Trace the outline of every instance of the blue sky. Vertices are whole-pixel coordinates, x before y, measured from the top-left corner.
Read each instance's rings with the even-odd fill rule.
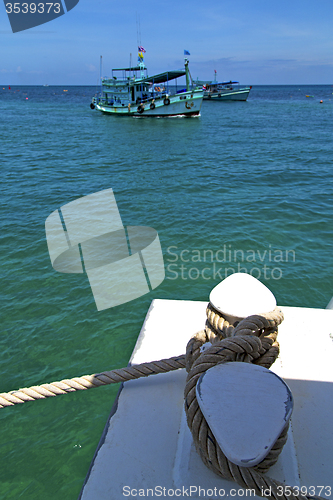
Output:
[[[190,51],[190,71],[194,79],[212,78],[216,68],[219,80],[238,80],[244,84],[333,84],[333,38],[332,34],[333,2],[329,0],[310,1],[306,0],[281,0],[277,2],[270,0],[246,0],[209,2],[200,0],[169,0],[165,3],[151,0],[129,0],[125,1],[101,0],[80,0],[76,7],[61,17],[41,26],[17,33],[12,33],[4,5],[0,4],[0,36],[2,48],[0,58],[0,83],[4,85],[45,84],[66,85],[96,85],[99,79],[99,56],[103,55],[103,76],[109,75],[112,67],[121,67],[129,64],[130,52],[136,61],[137,53],[137,15],[140,19],[141,43],[146,48],[145,61],[150,74],[182,67],[184,48]]]

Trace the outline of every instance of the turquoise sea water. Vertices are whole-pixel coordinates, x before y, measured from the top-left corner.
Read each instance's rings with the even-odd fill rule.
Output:
[[[0,392],[126,366],[151,300],[157,298],[207,301],[211,288],[232,271],[246,271],[261,279],[274,293],[280,305],[325,308],[333,294],[332,248],[333,186],[332,134],[333,86],[254,86],[246,103],[203,103],[200,118],[151,119],[107,116],[88,108],[95,87],[0,87],[1,129],[1,255],[1,320],[0,357],[2,372]],[[109,386],[0,410],[0,499],[77,500],[118,388]],[[156,290],[134,301],[102,312],[97,311],[87,278],[82,275],[56,273],[51,266],[45,236],[44,222],[51,212],[80,197],[108,188],[113,189],[124,225],[143,225],[155,228],[159,234],[165,261],[166,279]]]

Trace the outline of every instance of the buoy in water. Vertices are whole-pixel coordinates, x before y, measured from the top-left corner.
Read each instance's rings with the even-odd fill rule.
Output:
[[[320,103],[323,103],[323,100],[320,100]]]

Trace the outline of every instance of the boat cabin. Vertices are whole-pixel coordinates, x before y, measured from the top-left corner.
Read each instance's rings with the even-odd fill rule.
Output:
[[[203,83],[203,85],[204,89],[208,92],[217,92],[221,90],[232,90],[234,89],[233,85],[239,85],[239,81],[219,82],[213,81],[211,82]]]

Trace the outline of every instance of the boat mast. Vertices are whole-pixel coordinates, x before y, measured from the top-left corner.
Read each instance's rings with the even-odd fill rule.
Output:
[[[188,66],[189,62],[189,61],[185,56],[185,64],[186,80],[186,90],[189,91],[190,89],[189,72]]]
[[[190,55],[190,53],[188,50],[184,50],[184,62],[185,66],[186,80],[186,90],[189,91],[190,89],[190,85],[189,70],[188,66],[189,62],[189,60],[186,56]]]

